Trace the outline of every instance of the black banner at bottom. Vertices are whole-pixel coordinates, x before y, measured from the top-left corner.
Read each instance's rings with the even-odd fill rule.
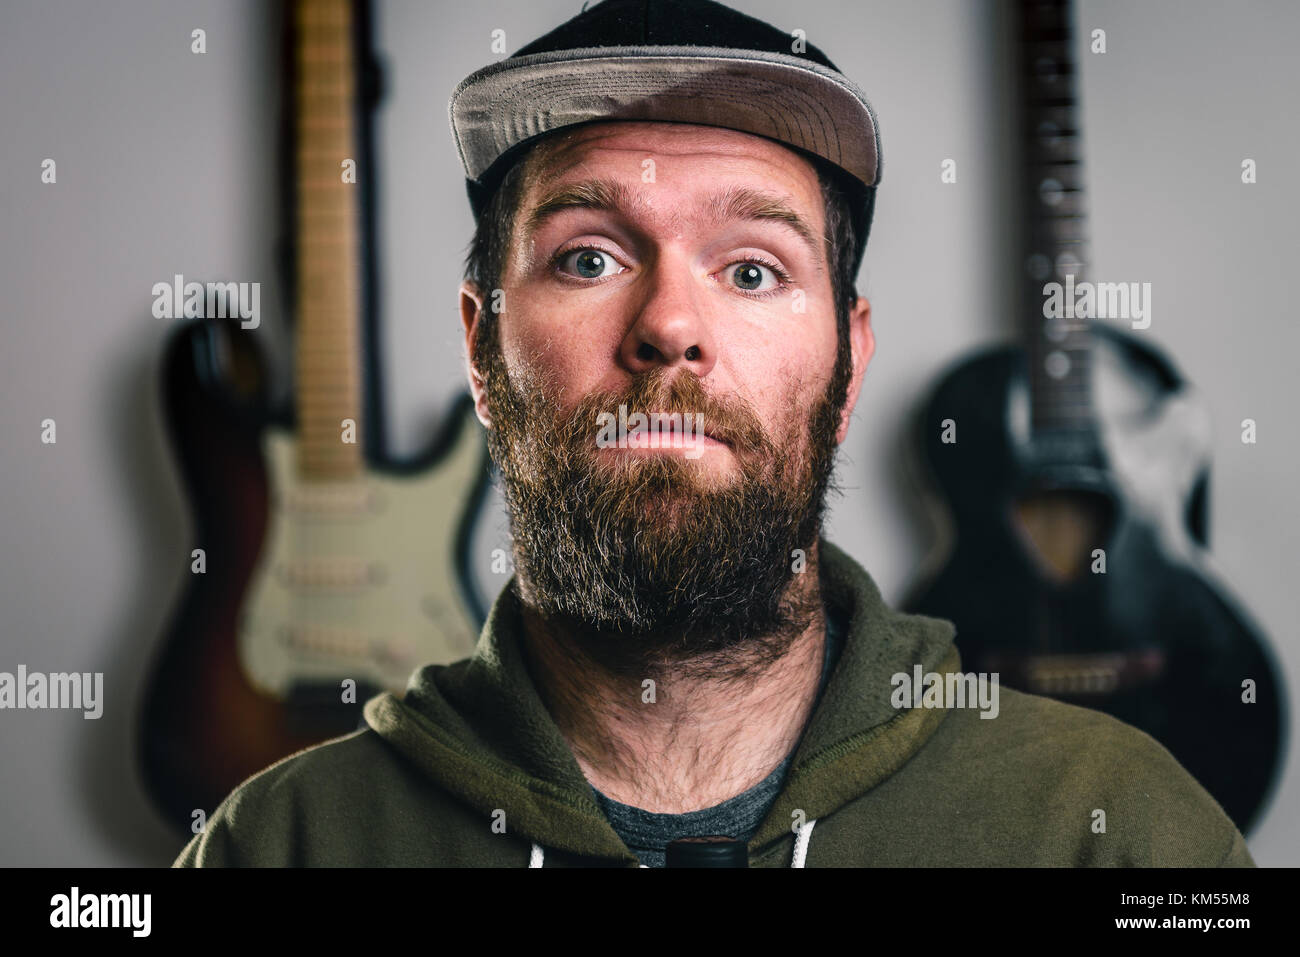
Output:
[[[787,921],[808,921],[807,933],[828,920],[852,933],[895,930],[945,937],[981,932],[1049,934],[1057,941],[1096,937],[1198,936],[1231,946],[1234,935],[1283,927],[1284,908],[1293,907],[1293,870],[894,870],[748,871],[555,870],[537,874],[491,870],[113,870],[9,869],[0,914],[7,935],[77,937],[77,944],[128,946],[154,941],[234,946],[283,940],[297,944],[375,943],[453,928],[494,943],[502,937],[543,934],[613,944],[627,934],[655,936],[697,922],[733,941],[736,931],[765,936]]]

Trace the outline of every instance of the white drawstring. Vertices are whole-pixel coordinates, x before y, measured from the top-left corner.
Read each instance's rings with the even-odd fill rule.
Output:
[[[791,868],[804,868],[811,835],[813,828],[817,822],[816,818],[800,824],[796,833],[796,840]]]
[[[803,823],[797,828],[792,868],[804,868],[812,831],[817,821],[814,819]],[[532,843],[529,864],[529,868],[543,868],[544,852],[542,847],[536,843]],[[648,866],[641,863],[640,867],[644,868]]]

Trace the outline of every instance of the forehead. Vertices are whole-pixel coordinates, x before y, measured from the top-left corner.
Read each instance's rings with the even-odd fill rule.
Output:
[[[630,183],[645,183],[646,158],[654,161],[654,183],[673,191],[709,193],[726,186],[750,186],[783,195],[816,220],[821,209],[821,184],[813,164],[795,151],[764,137],[722,128],[690,124],[631,121],[612,121],[588,124],[547,137],[528,155],[526,185],[522,206],[527,209],[545,189],[589,179],[625,179]]]

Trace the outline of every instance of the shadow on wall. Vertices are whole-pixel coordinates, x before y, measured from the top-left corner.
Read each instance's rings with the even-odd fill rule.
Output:
[[[96,666],[115,687],[115,706],[106,707],[95,734],[80,735],[82,753],[71,757],[81,772],[81,792],[92,824],[120,851],[124,864],[169,866],[184,845],[184,838],[167,826],[145,793],[138,763],[139,707],[151,661],[162,639],[164,625],[180,592],[188,566],[187,519],[179,484],[166,442],[159,399],[158,370],[162,333],[156,342],[114,360],[101,412],[116,455],[113,477],[122,485],[121,500],[128,502],[134,539],[122,542],[121,557],[136,569],[131,605],[123,620],[105,637],[103,658]]]

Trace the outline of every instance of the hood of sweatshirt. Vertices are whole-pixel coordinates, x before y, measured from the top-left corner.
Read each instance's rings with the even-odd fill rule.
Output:
[[[522,619],[512,580],[494,602],[473,655],[452,665],[430,665],[415,672],[402,699],[387,692],[367,701],[364,711],[367,724],[437,785],[489,819],[504,809],[508,832],[533,843],[533,866],[539,866],[544,847],[605,863],[636,867],[639,861],[609,824],[573,754],[542,701],[526,667],[520,642]],[[891,702],[892,676],[916,669],[944,674],[961,670],[951,622],[897,612],[887,607],[869,573],[842,550],[823,540],[819,546],[823,603],[837,610],[846,625],[840,657],[797,747],[782,790],[748,845],[751,858],[791,835],[793,820],[813,821],[831,814],[888,778],[925,744],[948,713],[944,708],[895,708]],[[812,829],[806,824],[795,847],[796,866],[807,848]]]

